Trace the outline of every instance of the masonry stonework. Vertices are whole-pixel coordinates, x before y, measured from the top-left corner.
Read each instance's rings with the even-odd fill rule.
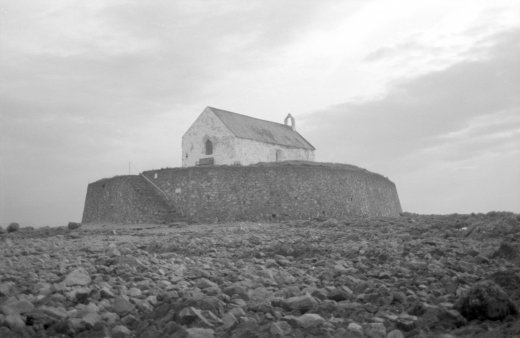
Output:
[[[88,185],[82,221],[84,223],[126,223],[130,224],[135,223],[164,223],[179,217],[176,208],[161,197],[145,179],[136,175],[125,175],[99,180]]]
[[[282,162],[280,163],[265,163],[249,166],[219,166],[176,168],[146,171],[144,175],[165,193],[178,212],[188,221],[207,222],[248,220],[252,221],[269,220],[327,218],[331,217],[342,219],[352,216],[398,216],[402,210],[394,183],[382,176],[357,167],[343,164],[332,164],[312,162]],[[129,212],[127,203],[120,200],[125,198],[125,186],[116,186],[104,195],[100,192],[90,192],[92,184],[99,185],[100,181],[90,184],[85,205],[84,222],[95,218],[99,222],[104,217],[109,217],[111,222],[134,223],[147,217],[139,213],[146,213],[147,207],[143,207],[138,200],[131,199],[131,204],[135,210]],[[121,217],[118,221],[114,212],[107,212],[106,201],[112,201],[113,208],[122,208]],[[117,177],[104,182],[119,179]],[[101,215],[95,217],[90,214]]]

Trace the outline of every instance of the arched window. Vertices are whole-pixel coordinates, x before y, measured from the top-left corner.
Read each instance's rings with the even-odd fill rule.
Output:
[[[209,140],[208,139],[205,143],[205,153],[206,155],[210,155],[213,154],[213,145],[211,141]]]
[[[276,149],[276,159],[277,163],[279,161],[281,161],[282,155],[282,151],[278,149],[277,151]]]

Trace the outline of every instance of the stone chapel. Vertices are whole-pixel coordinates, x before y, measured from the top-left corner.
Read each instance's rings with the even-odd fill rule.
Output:
[[[247,165],[262,162],[271,162],[293,160],[313,161],[315,148],[302,136],[295,130],[295,118],[288,114],[283,124],[264,120],[207,106],[182,137],[182,167],[210,165]]]

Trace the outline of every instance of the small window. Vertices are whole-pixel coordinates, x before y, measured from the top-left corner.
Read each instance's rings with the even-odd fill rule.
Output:
[[[205,153],[206,155],[210,155],[213,154],[213,145],[211,141],[209,140],[208,139],[205,143]]]

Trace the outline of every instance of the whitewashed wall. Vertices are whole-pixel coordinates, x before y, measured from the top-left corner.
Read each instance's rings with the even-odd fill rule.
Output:
[[[262,162],[275,162],[277,158],[276,154],[279,150],[279,161],[296,160],[314,160],[314,151],[298,148],[294,148],[271,144],[264,143],[252,140],[237,138],[232,134],[218,117],[210,110],[206,108],[183,136],[182,139],[182,167],[196,166],[201,158],[214,157],[214,165],[221,165],[225,164],[230,165],[236,164],[247,165]],[[213,144],[213,154],[209,155],[205,155],[205,142],[209,139]]]
[[[276,162],[276,151],[279,150],[280,154],[279,161],[296,160],[305,160],[314,161],[314,151],[298,148],[292,148],[279,145],[274,145],[246,139],[236,139],[236,150],[237,160],[243,165],[247,165],[260,162]]]
[[[235,145],[235,137],[212,111],[206,108],[182,137],[182,167],[195,166],[201,158],[213,157],[216,164],[232,164],[236,158]],[[205,142],[208,138],[213,144],[213,155],[205,155]]]

